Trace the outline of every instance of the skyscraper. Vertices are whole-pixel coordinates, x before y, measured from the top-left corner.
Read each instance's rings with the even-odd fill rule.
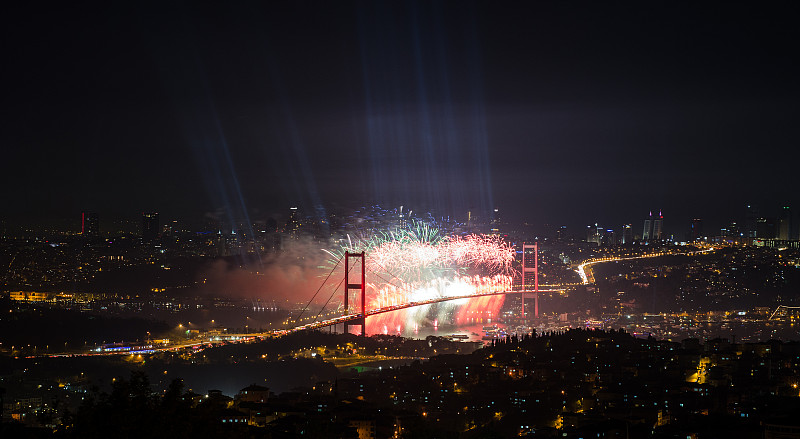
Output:
[[[587,235],[586,242],[591,243],[601,244],[603,233],[603,229],[596,223],[592,225],[587,226]]]
[[[286,234],[292,237],[296,238],[299,233],[301,225],[298,208],[296,207],[291,207],[290,210],[289,217],[285,225],[284,230]]]
[[[778,220],[778,239],[785,240],[790,240],[792,236],[791,211],[789,206],[785,206],[780,209]]]
[[[625,245],[630,244],[633,242],[633,236],[632,225],[630,224],[626,224],[622,226],[621,243],[621,244]]]
[[[762,218],[764,217],[756,219],[756,237],[762,239],[774,239],[776,236],[776,229],[775,224],[776,222],[774,218]]]
[[[143,242],[151,242],[155,241],[158,237],[159,231],[159,214],[156,212],[142,212],[142,238]]]
[[[562,242],[566,241],[567,237],[567,226],[565,225],[561,225],[556,231],[556,239],[558,242]]]
[[[663,236],[663,232],[664,216],[659,209],[658,213],[658,217],[653,218],[653,210],[650,211],[650,216],[644,220],[644,230],[642,233],[642,241],[647,242],[660,241]]]
[[[612,229],[608,229],[603,232],[601,240],[601,245],[606,246],[615,246],[617,243],[617,237],[615,233]]]
[[[652,239],[658,241],[662,240],[662,231],[663,219],[663,215],[660,210],[658,218],[653,221],[653,228]]]
[[[644,221],[644,228],[642,236],[642,241],[647,242],[651,240],[652,238],[652,219],[653,215],[651,210],[649,217]]]
[[[728,236],[737,238],[740,237],[740,231],[739,226],[736,221],[731,221],[727,228],[728,232]]]
[[[752,205],[746,205],[745,231],[745,238],[755,238],[757,234],[757,226],[758,210],[756,206]]]
[[[649,216],[644,222],[644,228],[642,236],[642,241],[647,242],[658,241],[662,239],[662,234],[663,216],[660,210],[658,217],[654,218],[652,211],[650,211]]]
[[[492,218],[490,222],[490,234],[499,234],[500,219],[499,208],[494,208],[493,210],[493,214]]]
[[[693,219],[691,224],[689,240],[694,242],[703,239],[703,220],[699,218]]]
[[[82,220],[81,231],[82,235],[90,237],[99,237],[99,219],[97,213],[87,212],[82,212]]]

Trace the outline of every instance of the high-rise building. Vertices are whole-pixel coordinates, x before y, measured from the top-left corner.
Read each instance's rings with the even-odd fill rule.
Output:
[[[661,211],[659,211],[659,216],[653,222],[653,226],[652,239],[656,241],[662,240],[662,231],[663,219],[663,215]]]
[[[590,243],[594,243],[600,245],[602,240],[603,233],[603,229],[596,223],[592,225],[587,226],[587,233],[586,242]]]
[[[142,212],[142,231],[141,235],[144,242],[152,242],[157,240],[159,232],[159,214],[156,212]]]
[[[654,217],[651,210],[649,216],[644,222],[644,228],[642,236],[642,241],[646,242],[657,241],[662,240],[663,215],[660,210],[658,217]]]
[[[703,239],[703,220],[699,218],[693,219],[691,224],[689,240],[693,242]]]
[[[301,225],[298,208],[296,207],[291,207],[289,217],[284,228],[284,232],[294,237],[298,235]]]
[[[747,205],[746,208],[745,229],[744,233],[746,238],[755,238],[757,234],[757,228],[758,210],[756,206],[752,205]]]
[[[81,231],[82,235],[90,237],[98,237],[100,233],[99,230],[99,219],[97,213],[87,212],[82,212],[82,220]]]
[[[626,224],[622,226],[622,230],[621,239],[620,243],[624,245],[631,244],[633,241],[633,236],[632,225],[630,224]]]
[[[774,218],[762,218],[764,217],[756,219],[756,237],[760,239],[774,239],[776,236],[776,229],[775,224],[776,222]]]
[[[653,216],[651,211],[649,216],[648,218],[644,220],[644,228],[642,236],[642,241],[649,242],[652,238],[652,220]]]
[[[789,206],[784,206],[780,209],[778,221],[778,239],[785,240],[790,240],[792,237],[792,230],[791,211]]]
[[[490,233],[493,234],[499,234],[500,220],[499,208],[494,208],[493,210],[493,214],[492,218],[490,222]]]
[[[617,243],[617,238],[615,232],[611,229],[606,229],[603,233],[601,240],[601,244],[604,246],[615,246]]]
[[[728,236],[737,238],[740,237],[740,229],[738,223],[735,221],[731,221],[727,228],[728,232]]]
[[[556,231],[556,239],[558,242],[562,242],[566,241],[567,237],[567,226],[565,225],[561,225]]]

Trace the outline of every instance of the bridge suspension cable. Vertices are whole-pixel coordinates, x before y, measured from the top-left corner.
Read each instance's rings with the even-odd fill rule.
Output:
[[[300,318],[308,308],[314,299],[319,293],[335,270],[338,266],[342,259],[343,258],[339,258],[334,266],[328,274],[318,289],[306,305],[296,319],[299,320]],[[338,290],[338,285],[337,288]]]
[[[316,321],[320,316],[329,303],[336,293],[341,285],[344,281],[344,276],[339,282],[332,292],[328,299],[323,306],[320,311],[315,317],[314,321]],[[351,267],[350,267],[348,272],[353,270],[354,266],[353,266]]]

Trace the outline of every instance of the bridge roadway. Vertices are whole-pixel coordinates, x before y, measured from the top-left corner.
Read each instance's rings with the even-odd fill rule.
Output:
[[[421,301],[411,302],[385,307],[367,310],[365,315],[366,317],[413,307],[454,300],[506,294],[519,294],[523,291],[515,290],[510,291],[503,291],[455,296],[442,297]],[[285,330],[280,330],[268,333],[258,334],[259,336],[276,335],[283,335],[304,330],[312,330],[358,320],[362,318],[362,313],[350,314],[334,318],[311,323]],[[538,293],[550,293],[563,291],[563,289],[540,289]],[[534,293],[534,291],[525,290],[524,293]]]

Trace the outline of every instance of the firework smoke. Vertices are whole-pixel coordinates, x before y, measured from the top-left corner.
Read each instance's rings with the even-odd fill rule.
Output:
[[[415,221],[410,227],[360,239],[351,239],[339,249],[328,252],[331,257],[328,262],[331,267],[342,258],[345,252],[366,252],[367,309],[381,308],[402,303],[417,302],[439,298],[489,293],[510,290],[512,285],[512,265],[515,253],[513,247],[498,237],[484,235],[442,236],[436,228]],[[367,319],[367,333],[401,332],[406,328],[418,327],[431,322],[449,322],[459,324],[478,322],[487,315],[496,316],[503,303],[504,295],[441,302],[435,305],[425,305],[373,316]],[[343,268],[339,267],[340,276],[344,277]]]

